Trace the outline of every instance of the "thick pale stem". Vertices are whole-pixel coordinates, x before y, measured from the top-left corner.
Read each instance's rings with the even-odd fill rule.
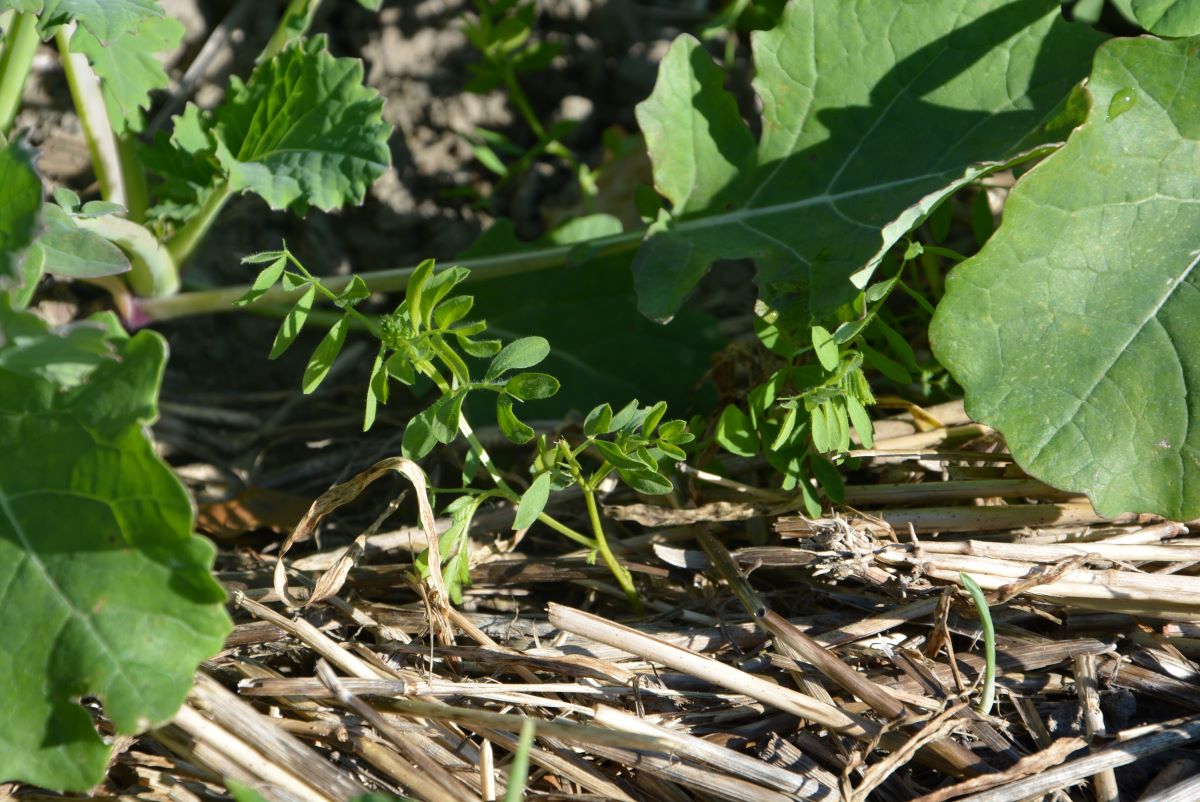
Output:
[[[8,135],[18,110],[25,85],[39,41],[37,30],[37,17],[31,13],[17,13],[5,35],[3,52],[0,56],[0,134]]]
[[[563,245],[475,259],[462,260],[455,263],[471,271],[467,281],[484,280],[560,267],[570,263],[572,251],[580,247],[590,248],[590,256],[597,258],[635,250],[646,232],[637,230],[585,243]],[[234,307],[234,303],[250,289],[249,284],[231,287],[178,294],[169,298],[156,299],[141,304],[141,311],[151,320],[163,321],[192,315],[234,311],[249,307]],[[388,292],[403,291],[416,266],[358,274],[374,292]],[[252,306],[267,306],[284,304],[295,300],[296,292],[275,287],[256,300]],[[349,283],[351,276],[323,278],[324,283],[336,293],[342,291]],[[181,229],[170,246],[177,263],[181,263],[174,241],[183,234]]]
[[[213,189],[195,215],[168,240],[167,248],[175,264],[181,268],[193,253],[233,193],[228,183],[224,182]],[[230,306],[241,295],[236,295],[225,302]]]
[[[123,205],[127,204],[122,163],[101,91],[99,82],[85,56],[70,51],[70,40],[76,26],[72,24],[61,27],[55,35],[65,75],[88,146],[96,178],[104,199]]]

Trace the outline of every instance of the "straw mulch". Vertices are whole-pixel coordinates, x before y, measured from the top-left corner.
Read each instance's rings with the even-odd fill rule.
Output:
[[[523,729],[533,723],[525,799],[774,800],[1173,800],[1200,799],[1200,691],[1194,659],[1200,650],[1200,544],[1185,525],[1137,516],[1105,522],[1080,498],[1064,495],[1019,474],[996,437],[951,407],[935,410],[941,426],[928,431],[909,416],[883,422],[875,450],[856,452],[855,482],[822,521],[800,517],[789,496],[755,485],[767,475],[749,463],[732,479],[688,469],[691,504],[673,509],[616,493],[606,509],[610,530],[647,603],[648,616],[635,620],[606,570],[548,535],[506,533],[505,512],[482,517],[473,535],[472,585],[462,606],[448,605],[440,586],[415,580],[410,556],[446,525],[423,504],[413,525],[385,532],[382,515],[348,546],[317,546],[307,534],[384,472],[406,469],[394,460],[321,496],[281,552],[242,550],[238,567],[223,571],[237,625],[223,652],[201,667],[190,700],[172,723],[140,738],[119,741],[107,785],[98,792],[189,802],[220,797],[227,777],[280,802],[331,802],[374,789],[431,802],[504,799]],[[977,711],[984,666],[980,619],[958,580],[964,571],[986,589],[996,629],[996,703],[987,715]]]

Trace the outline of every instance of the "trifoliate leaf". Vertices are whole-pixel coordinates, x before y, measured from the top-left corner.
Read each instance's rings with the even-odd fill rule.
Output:
[[[225,593],[210,575],[215,550],[193,534],[194,515],[186,492],[147,439],[145,427],[156,415],[156,399],[166,354],[164,339],[150,330],[112,343],[85,371],[36,375],[19,369],[21,349],[40,348],[39,362],[52,351],[43,344],[57,338],[31,314],[0,311],[0,442],[5,443],[0,478],[0,613],[11,625],[0,643],[0,707],[0,777],[52,788],[83,792],[102,780],[111,751],[78,699],[95,695],[119,734],[132,734],[168,721],[183,702],[198,663],[219,651],[231,624],[223,609]],[[58,344],[58,358],[72,360],[71,349]]]
[[[33,164],[33,153],[21,142],[16,140],[0,148],[0,285],[19,282],[20,278],[18,271],[22,254],[33,241],[39,225],[42,208],[42,191],[41,182]]]
[[[381,117],[383,98],[363,84],[363,66],[359,59],[333,57],[326,51],[323,37],[293,45],[256,68],[247,82],[232,78],[227,101],[215,111],[216,154],[234,191],[251,191],[261,196],[274,209],[288,208],[300,214],[310,205],[326,211],[362,201],[367,189],[391,165],[387,140],[391,130]]]
[[[1200,71],[1196,55],[1200,39],[1167,41],[1143,38],[1112,41],[1099,50],[1088,86],[1094,104],[1087,121],[1061,150],[1021,178],[1008,199],[1002,226],[978,255],[953,269],[930,332],[935,354],[965,389],[968,414],[1001,430],[1019,466],[1035,477],[1064,490],[1087,492],[1101,515],[1140,511],[1186,521],[1200,515],[1200,354],[1200,186],[1196,183],[1200,149]]]
[[[1047,131],[1044,124],[1083,75],[1102,34],[1064,21],[1058,0],[935,0],[881,4],[873,0],[792,0],[775,29],[754,34],[755,88],[763,103],[762,137],[755,143],[724,83],[725,77],[694,38],[680,36],[663,59],[654,93],[637,110],[653,164],[656,185],[673,205],[652,226],[634,264],[640,309],[655,319],[670,319],[716,259],[753,258],[761,297],[798,331],[854,297],[853,273],[861,287],[885,252],[952,192],[981,175],[1036,154],[1070,129]]]
[[[177,47],[185,31],[183,24],[171,17],[142,17],[135,27],[127,30],[107,45],[85,27],[78,28],[71,38],[71,49],[85,55],[99,78],[107,112],[114,130],[118,133],[141,130],[143,125],[143,110],[150,108],[150,91],[167,87],[169,79],[157,55]]]

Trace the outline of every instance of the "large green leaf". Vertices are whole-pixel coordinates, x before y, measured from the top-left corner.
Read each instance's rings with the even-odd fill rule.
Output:
[[[156,415],[156,398],[165,359],[165,342],[153,331],[105,342],[102,332],[56,336],[31,314],[11,311],[0,295],[0,521],[0,615],[7,624],[0,648],[0,778],[83,792],[103,778],[109,751],[78,699],[94,695],[119,733],[134,733],[170,719],[184,699],[197,663],[219,650],[231,624],[223,609],[224,592],[210,575],[213,546],[192,534],[193,511],[184,489],[155,452],[142,427]]]
[[[619,220],[603,215],[591,215],[565,224],[534,244],[517,240],[508,221],[500,220],[463,256],[471,258],[515,252],[528,248],[581,243],[579,252],[562,268],[503,277],[470,284],[465,290],[477,298],[472,314],[487,320],[490,334],[508,340],[535,335],[547,338],[551,352],[539,368],[561,380],[561,390],[551,400],[539,401],[529,415],[557,415],[572,409],[584,411],[606,401],[619,407],[633,398],[667,400],[675,409],[686,410],[695,402],[697,384],[711,365],[711,356],[722,344],[712,319],[686,309],[668,326],[653,324],[638,312],[627,255],[593,257],[585,242],[621,232]]]
[[[1200,33],[1200,0],[1133,0],[1132,9],[1139,24],[1151,32],[1161,36],[1174,37],[1194,36]]]
[[[71,48],[87,57],[101,82],[101,90],[112,126],[119,134],[129,130],[140,131],[143,124],[142,111],[150,106],[150,91],[167,87],[169,79],[160,62],[158,54],[176,48],[184,33],[184,25],[173,18],[147,16],[107,45],[87,29],[80,26],[72,36]]]
[[[1085,72],[1101,34],[1063,21],[1058,0],[935,0],[881,3],[876,0],[791,0],[775,30],[754,33],[755,88],[762,101],[762,136],[756,144],[723,86],[725,77],[692,37],[679,37],[663,60],[653,95],[636,109],[652,158],[656,185],[673,207],[653,225],[634,265],[640,308],[653,318],[670,318],[716,259],[754,258],[761,296],[800,329],[853,297],[852,273],[862,285],[884,252],[950,193],[986,172],[1043,151],[1039,146],[1065,136],[1070,127],[1056,111]]]
[[[1185,521],[1200,515],[1200,273],[1200,80],[1199,39],[1171,41],[1145,38],[1113,41],[1099,50],[1087,89],[1095,101],[1087,121],[1062,149],[1021,179],[1008,200],[1003,224],[979,255],[952,271],[930,333],[936,354],[966,389],[969,414],[1002,430],[1019,465],[1033,475],[1057,487],[1089,493],[1100,513],[1153,512]]]
[[[22,253],[32,242],[39,225],[42,202],[42,189],[40,179],[33,165],[33,153],[19,139],[0,147],[0,284],[19,281],[18,269]]]
[[[390,166],[390,152],[386,143],[391,129],[381,118],[383,100],[376,91],[363,85],[363,66],[359,59],[335,58],[327,52],[322,36],[291,46],[256,68],[246,84],[232,78],[228,99],[215,113],[217,157],[227,171],[232,189],[254,191],[274,209],[290,208],[300,214],[310,205],[326,210],[361,202],[367,189]]]
[[[39,28],[46,39],[60,26],[74,20],[86,28],[103,43],[110,44],[124,33],[136,28],[142,20],[148,17],[160,17],[165,14],[157,0],[0,0],[0,11],[11,9],[39,14]]]

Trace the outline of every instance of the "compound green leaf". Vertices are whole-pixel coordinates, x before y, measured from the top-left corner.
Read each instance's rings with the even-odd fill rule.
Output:
[[[5,455],[0,461],[0,615],[10,623],[0,645],[0,770],[0,777],[56,789],[85,791],[102,779],[110,752],[78,699],[96,696],[119,733],[136,733],[169,720],[186,697],[196,665],[219,650],[231,624],[223,609],[224,592],[211,576],[213,546],[192,534],[193,510],[185,490],[156,453],[143,428],[156,414],[156,399],[166,354],[163,338],[150,331],[108,341],[104,355],[95,353],[103,332],[87,338],[57,336],[32,315],[0,308],[0,439]],[[91,369],[52,370],[42,363],[48,358],[75,369],[90,362]],[[40,349],[37,360],[22,359],[21,350]]]
[[[42,188],[40,179],[33,165],[33,153],[22,142],[14,140],[0,149],[0,283],[18,282],[20,278],[18,271],[22,254],[32,242],[39,226],[42,207]]]
[[[1200,34],[1200,2],[1196,0],[1132,0],[1132,10],[1139,24],[1147,30],[1160,36],[1171,37],[1186,37]]]
[[[140,19],[135,27],[124,32],[107,45],[88,29],[79,27],[71,38],[71,49],[86,56],[100,80],[101,90],[112,126],[118,134],[128,130],[141,131],[143,124],[143,111],[150,106],[150,91],[167,87],[169,79],[159,60],[159,54],[174,48],[179,44],[185,31],[183,24],[173,18],[148,16]]]
[[[1169,41],[1141,38],[1114,41],[1099,49],[1088,88],[1094,104],[1087,121],[1064,147],[1018,182],[1007,203],[1003,224],[981,252],[952,271],[930,333],[936,355],[965,388],[968,413],[1002,431],[1017,462],[1032,475],[1060,488],[1088,493],[1100,513],[1151,512],[1183,521],[1200,515],[1200,293],[1200,169],[1200,64],[1198,39]]]
[[[363,84],[363,66],[359,59],[333,57],[326,51],[323,37],[292,45],[256,68],[246,83],[232,78],[228,99],[215,113],[216,152],[234,191],[251,191],[261,196],[271,207],[303,213],[310,205],[326,211],[362,201],[367,189],[391,165],[387,140],[392,128],[381,119],[382,97]]]
[[[1054,114],[1083,75],[1101,35],[1086,27],[1065,22],[1057,0],[935,0],[881,4],[875,0],[791,0],[774,30],[754,33],[755,87],[762,101],[762,136],[756,144],[723,86],[725,78],[694,38],[681,35],[664,58],[653,95],[636,109],[653,164],[656,187],[672,204],[650,228],[634,266],[640,309],[655,319],[669,319],[716,259],[754,259],[761,298],[784,314],[793,330],[802,330],[854,296],[854,282],[863,287],[884,252],[955,190],[983,174],[1046,151],[1047,144],[1063,137],[1077,120]]]

